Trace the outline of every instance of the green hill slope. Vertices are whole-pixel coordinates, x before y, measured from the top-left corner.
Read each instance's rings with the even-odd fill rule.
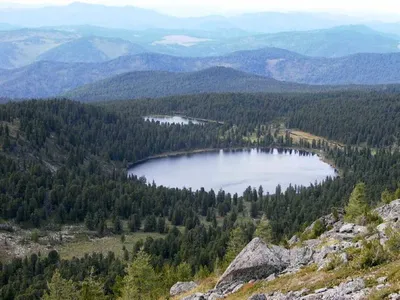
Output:
[[[75,89],[63,95],[69,98],[82,101],[93,101],[127,99],[144,98],[148,97],[153,98],[173,95],[194,94],[213,92],[283,92],[313,90],[306,85],[292,83],[280,82],[274,79],[249,74],[229,68],[221,67],[214,67],[202,71],[187,73],[175,73],[155,71],[133,72],[120,75]]]

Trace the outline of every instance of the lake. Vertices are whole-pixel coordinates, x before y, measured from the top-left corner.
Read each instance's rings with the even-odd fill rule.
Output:
[[[204,124],[204,122],[198,120],[186,118],[187,117],[177,116],[146,116],[143,118],[147,121],[150,121],[159,122],[162,124],[179,124],[188,125],[189,123],[198,124]]]
[[[216,192],[222,189],[228,192],[242,194],[248,186],[256,187],[263,186],[265,192],[274,193],[279,183],[284,191],[290,184],[308,186],[312,183],[323,181],[328,176],[336,176],[335,169],[323,161],[316,155],[301,155],[296,151],[279,153],[276,149],[268,152],[257,149],[250,150],[222,151],[199,153],[173,157],[168,157],[149,160],[130,169],[127,175],[145,176],[150,183],[154,180],[156,184],[171,187],[199,189],[203,186],[207,191],[213,188]]]

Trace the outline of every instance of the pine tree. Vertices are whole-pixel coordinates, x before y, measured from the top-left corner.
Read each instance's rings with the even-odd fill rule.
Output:
[[[258,215],[258,207],[257,202],[252,202],[251,205],[250,209],[250,213],[252,218],[256,218]]]
[[[236,227],[238,228],[233,229],[230,234],[230,238],[228,242],[227,249],[224,259],[224,267],[226,268],[236,257],[246,245],[246,237],[244,232],[242,228],[240,227]]]
[[[70,280],[66,280],[62,278],[58,269],[57,269],[52,276],[51,280],[48,284],[48,292],[44,295],[43,300],[76,300],[80,299],[78,292],[74,286],[73,282]]]
[[[268,219],[264,216],[263,217],[257,226],[254,236],[257,237],[258,237],[266,243],[271,243],[273,239],[272,228],[272,227]]]
[[[359,218],[360,217],[364,215],[369,211],[369,207],[367,202],[366,199],[366,193],[365,189],[366,187],[364,183],[360,183],[358,184],[357,184],[350,196],[348,205],[345,208],[345,221],[350,222],[356,222]]]
[[[138,300],[150,300],[157,299],[160,295],[160,290],[158,285],[159,279],[150,263],[150,256],[141,250],[137,254],[135,259],[132,264],[128,267],[127,271],[127,275],[124,277],[123,282],[124,286],[121,293],[122,295],[120,299],[123,300],[129,300],[133,299]]]
[[[157,229],[160,234],[164,234],[166,231],[166,222],[165,218],[158,218],[157,225]]]
[[[90,273],[89,277],[85,279],[82,283],[81,289],[80,292],[79,300],[107,300],[107,298],[104,294],[104,292],[102,284],[94,279],[94,269],[92,268],[90,272]]]
[[[122,224],[120,218],[118,217],[116,217],[114,221],[113,227],[115,235],[116,234],[120,234],[123,230]]]
[[[177,268],[175,274],[176,272],[177,281],[181,281],[183,282],[188,281],[192,279],[192,270],[189,264],[184,262],[184,263],[179,264]]]
[[[394,195],[392,195],[388,189],[386,189],[382,192],[381,197],[381,202],[384,204],[389,204],[392,200],[396,200],[394,199]]]

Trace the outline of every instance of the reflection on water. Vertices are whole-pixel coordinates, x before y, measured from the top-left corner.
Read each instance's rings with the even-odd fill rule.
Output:
[[[197,120],[191,119],[190,119],[180,116],[147,116],[143,118],[147,121],[161,122],[159,123],[164,124],[179,124],[188,125],[189,123],[198,124],[203,124],[205,123]]]
[[[329,165],[320,160],[318,156],[310,154],[305,155],[293,150],[279,153],[276,149],[268,152],[255,149],[239,151],[219,151],[156,159],[148,161],[134,167],[128,171],[128,175],[145,176],[149,182],[155,181],[157,185],[172,187],[199,189],[203,187],[207,190],[213,189],[217,191],[223,188],[226,192],[242,194],[248,186],[256,187],[263,186],[265,192],[274,193],[277,185],[281,185],[285,190],[290,184],[308,186],[312,183],[320,182],[328,176],[336,176],[335,170]]]

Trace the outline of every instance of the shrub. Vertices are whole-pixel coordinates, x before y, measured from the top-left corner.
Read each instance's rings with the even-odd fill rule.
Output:
[[[326,271],[330,271],[335,269],[340,266],[344,264],[342,257],[337,253],[336,253],[332,255],[329,261],[325,267],[324,270]]]
[[[31,238],[32,242],[37,243],[38,243],[39,239],[39,234],[38,230],[33,230],[31,233]]]
[[[206,267],[208,266],[200,266],[199,270],[198,271],[195,276],[196,281],[197,280],[201,280],[206,278],[210,276],[210,272],[208,268]]]
[[[353,261],[360,255],[361,251],[361,249],[360,248],[350,247],[344,250],[347,255],[347,257],[349,261]]]
[[[389,251],[394,254],[399,254],[400,252],[400,232],[393,229],[394,228],[388,227],[387,227],[385,231],[385,233],[388,237],[389,238],[387,242],[386,241],[386,246]]]
[[[266,217],[263,217],[258,224],[255,232],[254,237],[258,237],[266,243],[271,243],[273,239],[272,236],[272,227],[269,221]]]
[[[365,218],[366,224],[370,224],[374,226],[375,227],[382,223],[383,223],[383,219],[375,212],[370,211],[365,214]]]
[[[319,219],[314,223],[314,225],[312,231],[312,235],[311,233],[312,238],[316,238],[320,236],[320,235],[326,231],[326,227],[324,223]]]
[[[387,252],[379,242],[378,240],[374,240],[372,241],[364,241],[363,243],[363,247],[360,253],[358,260],[358,266],[363,269],[364,269],[379,265],[389,260],[389,256]]]
[[[382,192],[381,197],[381,203],[384,204],[388,204],[392,201],[396,199],[394,199],[394,194],[391,194],[389,190],[387,189],[386,188],[384,192]]]

